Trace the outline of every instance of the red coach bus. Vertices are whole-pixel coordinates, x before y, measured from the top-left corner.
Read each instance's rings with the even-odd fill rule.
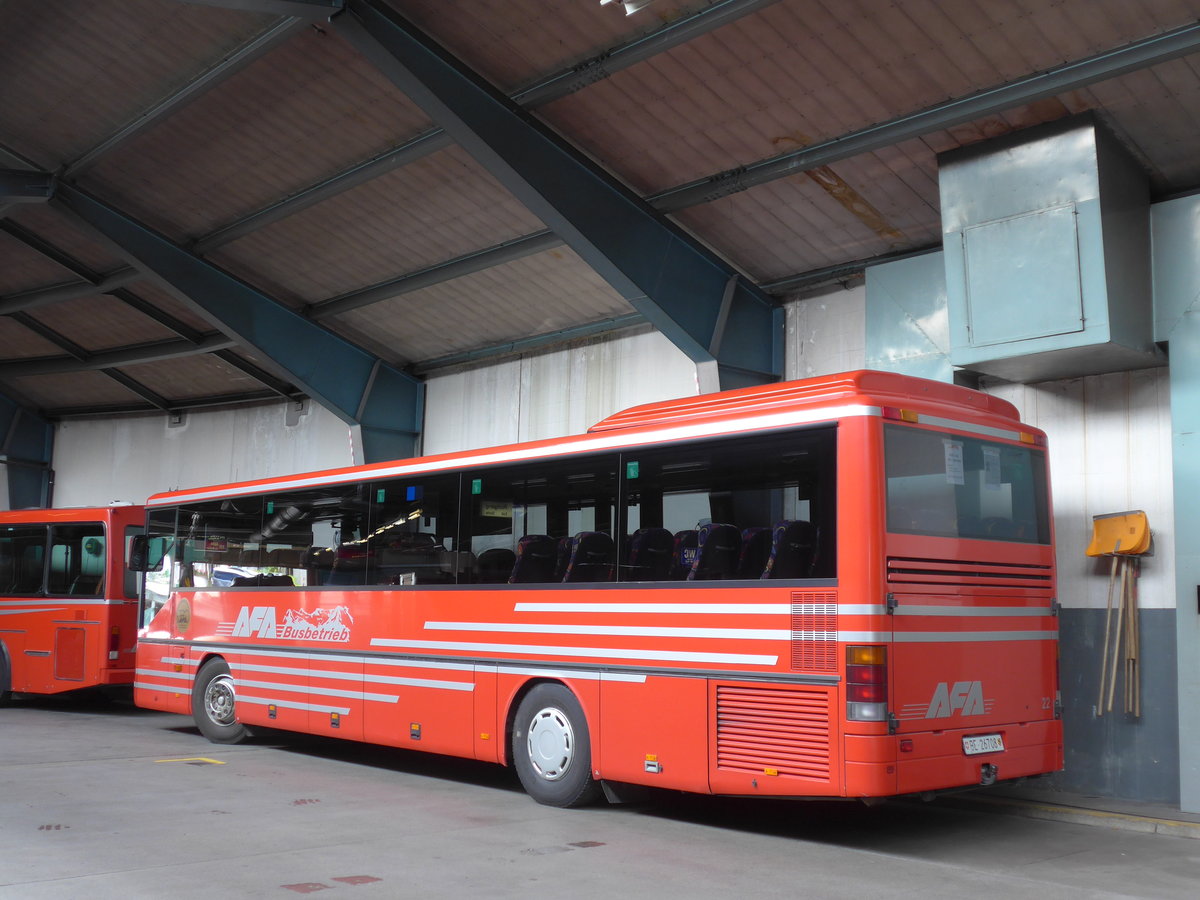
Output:
[[[0,511],[0,705],[14,693],[53,694],[94,686],[131,684],[133,680],[139,591],[136,576],[125,566],[125,547],[144,527],[145,509],[137,505],[103,508]]]
[[[863,371],[640,406],[611,416],[585,435],[157,495],[148,500],[147,537],[161,551],[162,602],[139,639],[135,699],[138,705],[190,715],[214,742],[237,742],[256,724],[509,764],[535,800],[558,806],[579,805],[632,784],[729,795],[874,798],[992,783],[1061,769],[1054,556],[1044,437],[1003,400],[960,387],[892,374]]]

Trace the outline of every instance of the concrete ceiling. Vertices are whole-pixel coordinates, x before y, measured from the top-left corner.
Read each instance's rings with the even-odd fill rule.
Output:
[[[234,279],[254,296],[295,314],[296,327],[332,336],[388,369],[411,377],[505,349],[676,316],[669,305],[644,306],[623,281],[627,260],[596,262],[586,213],[529,200],[523,182],[489,161],[488,137],[410,90],[366,46],[357,23],[399,12],[411,33],[427,36],[522,126],[589,170],[645,224],[678,234],[767,304],[819,284],[857,277],[869,262],[926,250],[941,243],[936,154],[1081,112],[1095,111],[1145,166],[1158,197],[1200,187],[1200,27],[1195,3],[1174,0],[985,0],[941,5],[930,0],[658,0],[633,13],[598,0],[55,0],[6,0],[0,14],[0,394],[45,417],[187,408],[318,393],[303,368],[217,306],[195,302],[193,283],[172,277],[181,260]],[[80,214],[79,202],[94,202],[107,214],[137,225],[167,249],[151,260]],[[460,91],[448,106],[474,102]]]

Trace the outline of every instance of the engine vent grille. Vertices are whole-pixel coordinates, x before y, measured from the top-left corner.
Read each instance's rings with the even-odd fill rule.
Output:
[[[997,589],[1048,592],[1053,590],[1052,568],[1047,566],[915,558],[890,557],[887,562],[887,579],[889,584],[898,585],[908,584],[959,590],[984,589],[980,592],[995,593]]]
[[[776,688],[733,684],[717,686],[717,765],[720,769],[761,774],[770,769],[781,775],[824,781],[830,778],[829,692],[820,689],[784,687]]]
[[[837,670],[837,596],[834,592],[822,593],[805,592],[791,594],[791,665],[794,670],[829,672]]]

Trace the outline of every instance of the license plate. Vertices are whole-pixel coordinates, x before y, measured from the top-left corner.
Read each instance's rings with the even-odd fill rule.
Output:
[[[1002,735],[997,734],[989,735],[965,736],[962,739],[965,756],[1004,751]]]

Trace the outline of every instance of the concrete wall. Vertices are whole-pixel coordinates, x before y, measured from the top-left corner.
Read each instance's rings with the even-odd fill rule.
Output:
[[[695,365],[659,333],[646,329],[614,338],[592,339],[559,350],[511,359],[485,367],[433,375],[427,380],[426,415],[423,453],[430,454],[580,433],[610,414],[635,405],[698,393]]]
[[[306,404],[307,412],[297,418],[295,425],[286,425],[290,404],[283,403],[187,413],[181,425],[171,426],[166,415],[161,414],[115,419],[69,419],[57,427],[53,464],[56,474],[55,507],[102,505],[113,501],[142,502],[153,493],[170,489],[238,481],[352,464],[349,430],[344,423],[315,403]]]

